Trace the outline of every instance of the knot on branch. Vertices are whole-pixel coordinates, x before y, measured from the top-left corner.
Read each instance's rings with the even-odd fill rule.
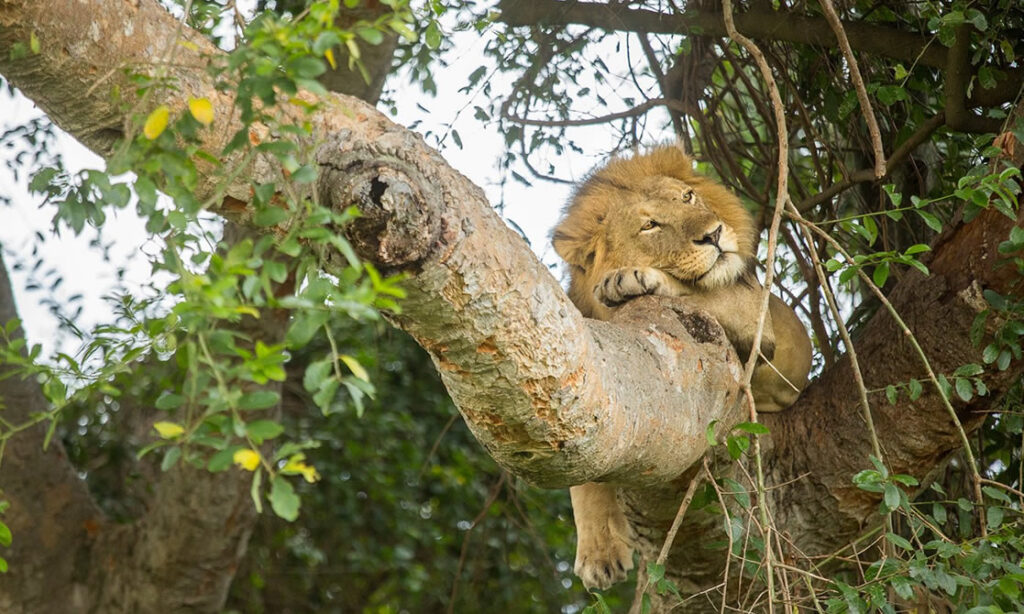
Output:
[[[388,273],[413,269],[428,256],[436,244],[441,231],[441,215],[443,200],[439,191],[416,167],[392,155],[363,151],[343,153],[326,161],[327,170],[321,175],[319,191],[325,203],[336,209],[357,206],[361,215],[343,230],[358,255]]]

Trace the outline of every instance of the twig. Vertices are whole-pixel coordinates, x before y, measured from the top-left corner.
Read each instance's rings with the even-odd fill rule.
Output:
[[[843,26],[831,0],[819,0],[827,21],[835,34],[840,48],[848,64],[851,80],[857,93],[863,117],[867,125],[871,140],[875,158],[875,165],[874,174],[876,179],[880,179],[887,174],[885,156],[879,129],[857,62]]]
[[[1015,495],[1023,501],[1024,501],[1024,492],[1016,489],[1006,484],[993,480],[985,478],[980,478],[981,483],[1000,488],[1005,490]]]
[[[699,471],[691,480],[686,492],[671,526],[667,534],[658,557],[655,564],[658,566],[664,566],[670,552],[677,533],[697,487],[702,481],[702,476]],[[642,588],[638,585],[637,589],[635,593],[634,601],[640,600],[650,587],[650,578],[648,577]]]
[[[456,411],[445,425],[435,440],[430,450],[426,456],[419,472],[418,477],[421,478],[429,465],[431,459],[436,452],[443,438],[453,425],[460,415]]]
[[[760,315],[752,343],[753,349],[760,346],[767,314],[774,271],[774,259],[777,246],[777,237],[783,209],[788,201],[788,138],[784,106],[775,80],[762,52],[752,41],[738,32],[733,19],[731,0],[723,0],[723,13],[726,29],[730,38],[745,48],[754,59],[768,88],[775,119],[778,143],[778,176],[775,207],[768,235],[765,281],[762,296]],[[773,553],[771,545],[771,531],[768,512],[768,503],[765,490],[763,462],[759,437],[754,437],[753,443],[757,474],[757,486],[764,543],[769,614],[774,614],[774,586]],[[751,352],[745,368],[744,388],[750,404],[751,422],[757,422],[750,384],[758,358],[758,352]]]
[[[944,112],[940,112],[919,126],[917,131],[901,144],[886,161],[886,167],[890,169],[898,164],[920,145],[937,129],[945,125],[946,117]],[[857,184],[877,180],[872,169],[862,169],[853,173],[845,180],[834,184],[810,198],[804,200],[796,204],[796,208],[801,212],[805,212]]]
[[[723,578],[723,591],[721,604],[719,610],[720,614],[724,614],[727,600],[730,564],[733,554],[734,539],[733,541],[731,518],[728,513],[728,509],[721,491],[718,486],[709,468],[707,457],[705,456],[703,460],[703,467],[706,477],[713,488],[720,504],[725,521],[728,544],[728,548]]]
[[[596,125],[615,121],[620,119],[636,117],[645,113],[651,109],[660,106],[664,106],[670,109],[684,112],[685,110],[681,102],[672,99],[662,98],[654,98],[647,101],[630,109],[609,114],[586,119],[542,120],[532,119],[515,115],[510,112],[503,113],[505,119],[523,125],[545,127],[574,127]]]
[[[677,533],[681,525],[683,518],[698,485],[703,481],[700,473],[698,472],[691,481],[671,526],[667,534],[656,562],[659,566],[663,565],[666,561]]]
[[[814,243],[810,232],[806,226],[800,225],[801,230],[809,246],[808,250],[816,276],[844,344],[858,390],[861,409],[870,437],[874,455],[880,462],[884,462],[880,444],[875,427],[868,397],[868,392],[859,363],[856,351],[843,317],[839,309],[834,295],[829,285],[817,251],[813,249]]]
[[[448,614],[453,614],[457,593],[458,586],[468,550],[468,545],[471,532],[477,527],[480,522],[486,515],[500,493],[508,474],[503,470],[499,479],[488,495],[485,501],[483,508],[475,518],[470,526],[467,530],[463,540],[459,559],[449,599],[449,603],[447,611]]]

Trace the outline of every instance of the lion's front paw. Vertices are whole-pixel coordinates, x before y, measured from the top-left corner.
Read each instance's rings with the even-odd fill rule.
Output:
[[[608,532],[601,535],[603,539],[586,542],[581,541],[577,546],[577,550],[574,571],[588,590],[597,589],[603,590],[618,582],[625,580],[629,571],[633,568],[632,548],[628,543],[613,533]]]
[[[594,295],[597,300],[608,307],[618,306],[632,298],[644,295],[659,295],[669,284],[668,275],[661,270],[645,267],[624,267],[607,272],[594,288]]]

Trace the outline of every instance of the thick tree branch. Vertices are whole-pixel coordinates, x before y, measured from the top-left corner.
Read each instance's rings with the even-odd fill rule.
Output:
[[[690,8],[679,13],[671,14],[612,3],[572,2],[561,0],[502,0],[499,5],[502,21],[512,26],[534,26],[541,24],[550,26],[581,25],[613,31],[618,30],[664,34],[698,33],[704,36],[724,37],[726,33],[721,13]],[[945,70],[947,66],[947,51],[929,37],[868,23],[842,21],[852,50]],[[825,19],[768,9],[762,4],[757,4],[750,10],[735,16],[737,31],[754,39],[781,41],[834,48],[837,43]],[[999,66],[1008,75],[989,90],[978,87],[969,104],[973,106],[993,106],[1014,100],[1024,82],[1024,69]]]
[[[672,315],[661,315],[664,325],[639,337],[627,327],[585,322],[529,247],[495,215],[481,191],[448,166],[414,134],[398,126],[361,101],[341,96],[327,100],[311,121],[322,144],[316,157],[323,171],[318,189],[323,203],[360,206],[364,215],[347,230],[357,251],[383,269],[416,271],[406,284],[410,297],[394,320],[430,352],[456,402],[477,436],[499,461],[519,475],[548,486],[564,486],[600,478],[654,484],[676,477],[703,454],[703,429],[713,418],[729,422],[735,367],[721,338],[702,333],[711,350],[691,341]],[[47,100],[46,71],[97,73],[96,62],[116,56],[73,28],[64,28],[63,21],[98,24],[100,40],[114,40],[146,10],[147,32],[173,32],[177,25],[168,15],[149,12],[151,2],[139,2],[139,14],[123,14],[119,2],[59,0],[58,13],[66,17],[59,24],[29,1],[3,4],[0,22],[15,24],[0,32],[2,42],[35,33],[44,42],[42,55],[59,54],[61,35],[83,41],[74,67],[41,58],[29,58],[34,70],[7,67],[20,61],[0,60],[0,69],[60,118],[70,115],[69,99]],[[206,96],[215,102],[217,118],[231,118],[230,101],[214,94],[195,57],[160,67],[179,87],[169,94],[172,108],[191,96]],[[154,60],[142,44],[125,40],[122,62],[144,69]],[[244,220],[248,183],[228,186],[233,216]],[[107,111],[87,98],[72,104],[80,116]],[[257,181],[273,180],[275,169],[262,162],[249,173]],[[211,135],[208,150],[216,151],[228,131],[219,126]],[[344,266],[341,254],[324,252],[324,267]],[[217,177],[207,177],[199,192],[218,194]],[[35,23],[12,19],[17,4]],[[680,382],[692,382],[691,393],[679,399]],[[635,384],[658,373],[656,386]],[[95,87],[94,97],[105,98],[104,87]]]

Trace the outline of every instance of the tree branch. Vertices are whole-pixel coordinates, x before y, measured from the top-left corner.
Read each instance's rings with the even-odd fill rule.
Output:
[[[537,25],[560,26],[574,24],[596,27],[609,31],[620,30],[664,34],[699,33],[704,36],[724,37],[726,33],[720,13],[688,8],[680,13],[670,14],[644,9],[630,8],[624,5],[556,0],[503,0],[498,4],[501,12],[500,20],[511,26]],[[930,37],[867,23],[844,21],[842,25],[853,50],[910,63],[944,70],[947,66],[947,53],[941,45],[934,44]],[[785,11],[768,10],[759,4],[746,12],[735,16],[737,31],[752,38],[806,44],[828,48],[836,48],[836,41],[826,20]],[[970,105],[989,107],[1014,100],[1024,80],[1024,69],[998,66],[1007,76],[990,89],[979,88],[970,101]]]

